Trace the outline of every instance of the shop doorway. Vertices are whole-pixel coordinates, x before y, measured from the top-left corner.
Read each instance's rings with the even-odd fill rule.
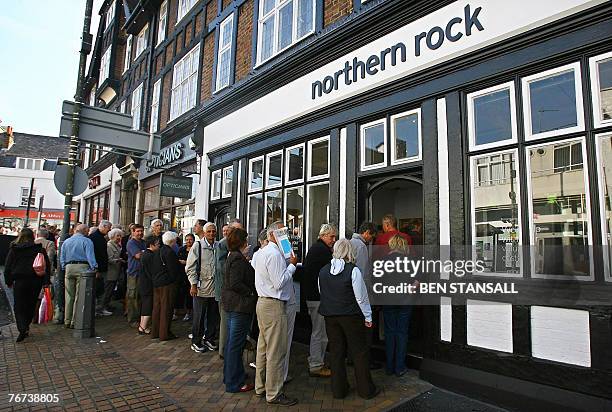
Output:
[[[360,191],[363,195],[360,202],[363,206],[360,210],[360,221],[367,220],[372,221],[382,232],[382,218],[387,214],[393,214],[398,220],[398,230],[411,235],[414,245],[423,244],[423,236],[414,230],[423,227],[423,191],[421,174],[408,174],[397,176],[371,178],[360,184]],[[415,306],[413,308],[409,331],[408,352],[413,361],[422,358],[425,339],[424,323],[425,323],[423,307]],[[384,319],[381,311],[377,311],[378,327],[374,337],[373,344],[384,350]],[[418,361],[414,364],[409,358],[409,363],[413,367],[418,367]]]

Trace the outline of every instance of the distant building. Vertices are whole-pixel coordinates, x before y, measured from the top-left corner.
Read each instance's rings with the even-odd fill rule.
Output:
[[[68,150],[68,140],[54,137],[13,132],[9,128],[0,134],[0,224],[3,228],[4,233],[13,233],[24,226],[28,201],[30,201],[30,226],[33,227],[38,218],[38,208],[40,197],[44,196],[42,217],[41,222],[57,225],[62,223],[63,215],[63,195],[58,192],[54,185],[54,172],[58,162],[58,158],[67,156]],[[35,179],[31,197],[30,192],[31,179]]]

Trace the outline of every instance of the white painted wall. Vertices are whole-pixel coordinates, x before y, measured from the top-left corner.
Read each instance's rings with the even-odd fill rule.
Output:
[[[0,204],[4,202],[6,207],[21,207],[21,188],[26,186],[29,190],[31,177],[35,178],[34,187],[36,191],[35,208],[38,207],[40,196],[44,194],[44,201],[43,208],[48,209],[63,209],[64,197],[56,189],[53,181],[54,171],[30,170],[0,167]]]
[[[441,329],[440,334],[440,338],[442,341],[451,342],[452,340],[452,299],[449,297],[441,297],[440,308],[440,325]]]
[[[591,367],[589,311],[539,306],[532,306],[531,311],[531,325],[532,355],[537,358],[544,359],[587,367]]]
[[[467,345],[505,352],[512,353],[513,349],[512,320],[512,305],[510,304],[467,299]]]

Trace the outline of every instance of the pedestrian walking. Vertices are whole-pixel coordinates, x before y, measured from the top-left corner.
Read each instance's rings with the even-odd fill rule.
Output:
[[[153,296],[154,290],[153,279],[155,274],[160,268],[161,264],[158,252],[161,246],[159,237],[154,235],[148,235],[144,240],[146,247],[141,258],[140,272],[138,280],[138,291],[140,298],[140,322],[138,326],[138,335],[151,334],[151,330],[149,326],[153,311]]]
[[[148,255],[143,264],[143,271],[150,271],[153,287],[153,310],[152,317],[151,338],[158,338],[162,341],[177,338],[170,330],[172,321],[175,293],[178,279],[182,268],[174,251],[173,248],[176,243],[178,235],[174,232],[168,231],[163,234],[162,238],[164,243],[159,250],[154,254],[149,262]]]
[[[123,270],[123,263],[125,263],[121,255],[122,249],[121,244],[123,233],[122,229],[114,228],[108,234],[109,239],[107,243],[108,269],[103,275],[104,277],[104,293],[102,301],[102,314],[106,316],[112,315],[112,309],[110,306],[111,299],[116,286]]]
[[[82,272],[89,271],[97,272],[98,266],[95,256],[93,242],[85,236],[88,232],[88,227],[84,224],[80,224],[75,227],[74,234],[63,242],[60,252],[60,262],[61,268],[65,270],[65,295],[64,326],[67,328],[74,328],[74,321],[73,316],[77,306],[80,281]]]
[[[283,406],[291,406],[297,404],[297,399],[287,397],[283,392],[285,365],[285,360],[287,353],[288,324],[286,306],[291,297],[293,275],[296,269],[297,257],[293,254],[287,263],[283,254],[278,246],[274,231],[283,228],[283,223],[274,221],[267,229],[269,244],[258,253],[251,263],[255,270],[255,280],[256,288],[259,298],[256,307],[257,318],[260,331],[257,348],[255,389],[258,396],[266,397],[268,404]]]
[[[226,343],[224,355],[224,383],[226,387],[226,392],[247,392],[254,389],[254,385],[247,384],[242,355],[252,317],[257,303],[257,295],[255,287],[255,272],[245,256],[249,248],[247,232],[239,228],[234,228],[227,236],[227,245],[230,252],[226,261],[224,278],[224,285],[222,291],[222,302],[227,315],[228,338]]]
[[[339,399],[346,397],[349,387],[347,376],[345,359],[348,351],[352,356],[354,367],[358,396],[369,400],[379,393],[372,380],[369,365],[370,354],[366,330],[372,327],[372,313],[365,284],[360,271],[354,263],[355,259],[354,249],[349,240],[342,239],[335,243],[331,262],[320,271],[319,277],[320,293],[321,297],[319,311],[325,318],[326,329],[331,347],[331,382],[333,397]]]
[[[216,228],[215,223],[198,220],[194,226],[194,233],[200,238],[191,249],[188,255],[186,266],[186,272],[191,285],[190,294],[193,299],[193,313],[191,349],[200,353],[208,350],[213,351],[218,348],[216,343],[218,320],[219,315],[217,303],[215,299],[215,244]]]
[[[12,242],[6,257],[4,274],[6,286],[13,288],[15,317],[19,334],[16,341],[21,343],[29,334],[29,328],[34,315],[36,304],[41,288],[50,283],[50,273],[51,263],[43,246],[34,242],[34,234],[32,230],[24,227],[20,232],[16,240]],[[45,263],[45,272],[41,276],[35,272],[33,265],[39,253],[43,255]]]
[[[131,237],[128,241],[126,246],[128,258],[126,295],[127,307],[127,320],[129,324],[135,327],[140,324],[140,302],[139,285],[138,285],[141,266],[140,261],[143,253],[147,247],[143,240],[144,228],[141,224],[133,224]]]
[[[325,366],[324,359],[328,341],[325,326],[325,319],[319,314],[320,298],[318,286],[319,271],[331,261],[333,246],[336,240],[337,232],[334,226],[326,223],[320,227],[318,239],[310,248],[307,253],[304,264],[304,275],[301,283],[301,287],[305,294],[308,311],[311,319],[312,329],[309,351],[310,350],[308,359],[310,376],[317,377],[327,377],[331,376],[331,370]]]

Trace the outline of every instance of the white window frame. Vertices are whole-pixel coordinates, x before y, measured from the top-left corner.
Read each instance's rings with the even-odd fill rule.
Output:
[[[219,31],[217,61],[215,85],[215,93],[229,86],[231,82],[232,53],[232,45],[234,41],[234,13],[232,13],[219,25]],[[224,53],[229,53],[228,78],[222,82],[220,78],[221,66],[221,58]],[[229,25],[231,25],[230,32],[230,39],[227,45],[222,45],[224,28]]]
[[[471,93],[467,94],[468,124],[469,148],[470,151],[480,150],[503,146],[517,143],[517,128],[516,109],[515,86],[513,81],[511,81]],[[511,138],[495,142],[480,144],[476,144],[475,116],[474,103],[475,99],[501,91],[509,89],[510,105]]]
[[[387,122],[386,117],[375,121],[364,124],[360,126],[360,134],[359,138],[360,144],[360,170],[365,171],[377,169],[386,167],[388,164],[387,154],[388,148],[387,135],[388,137],[387,128]],[[365,139],[365,135],[364,131],[368,128],[379,125],[381,124],[383,125],[383,139],[384,145],[383,158],[383,162],[371,165],[365,166],[365,154],[366,150]]]
[[[18,157],[16,158],[15,167],[16,169],[25,170],[43,170],[44,163],[44,159],[38,159],[22,157]],[[32,167],[28,167],[28,162],[30,161]],[[23,167],[19,166],[22,161],[23,163]]]
[[[186,16],[193,7],[199,0],[178,0],[177,13],[177,20],[175,25],[179,25],[178,24],[182,19],[182,18]]]
[[[612,52],[610,52],[589,58],[590,80],[592,85],[593,109],[594,124],[596,128],[598,128],[612,125],[612,119],[604,120],[601,119],[601,105],[599,89],[600,91],[600,84],[599,73],[597,69],[597,64],[602,61],[612,59]]]
[[[285,149],[285,184],[287,185],[303,183],[304,179],[306,164],[305,160],[306,152],[305,143],[301,143],[296,145],[289,147]],[[290,176],[289,172],[290,166],[290,158],[289,154],[291,150],[296,148],[302,148],[302,173],[301,178],[293,180],[289,180]]]
[[[329,192],[330,190],[330,181],[322,181],[324,182],[319,182],[311,184],[306,185],[305,200],[306,205],[305,206],[306,211],[304,229],[306,233],[304,237],[306,242],[306,246],[305,251],[311,246],[309,237],[310,229],[310,188],[313,187],[323,185],[328,185],[328,199],[332,198],[331,197]],[[328,204],[327,213],[327,220],[329,223],[329,206]]]
[[[290,187],[284,189],[283,198],[283,224],[287,227],[287,219],[286,221],[287,213],[287,195],[289,191],[298,191],[302,189],[303,204],[302,205],[303,220],[306,218],[305,209],[305,205],[306,197],[305,188],[302,184],[298,186]],[[303,239],[305,222],[303,221],[302,226],[300,229],[302,234],[302,239]]]
[[[132,47],[133,41],[133,37],[130,33],[127,38],[126,43],[126,47],[125,51],[124,62],[123,73],[124,73],[130,68],[131,62]]]
[[[324,179],[328,179],[331,167],[330,162],[330,136],[329,135],[322,137],[308,141],[307,170],[307,177],[308,181],[319,180]],[[312,162],[312,146],[317,143],[321,142],[323,141],[327,141],[327,148],[328,146],[327,154],[328,154],[327,158],[328,170],[327,174],[322,175],[312,176],[311,170]]]
[[[518,230],[519,268],[519,273],[489,272],[473,272],[473,275],[519,278],[523,277],[523,265],[522,242],[523,229],[522,225],[521,192],[520,182],[519,159],[518,149],[510,149],[496,152],[473,156],[469,156],[470,166],[470,192],[471,234],[472,256],[476,259],[476,236],[475,199],[474,192],[478,187],[478,166],[476,160],[497,155],[502,156],[505,154],[512,154],[514,159],[515,167],[515,188],[517,207]]]
[[[143,100],[142,95],[144,81],[132,92],[131,97],[131,108],[130,110],[132,118],[132,130],[139,130],[141,126],[142,100]]]
[[[277,188],[282,186],[283,178],[283,171],[284,167],[283,162],[283,150],[279,150],[266,154],[265,175],[265,188],[268,189]],[[281,174],[279,183],[274,184],[270,184],[268,180],[270,175],[270,158],[280,156],[281,162],[281,167],[280,172]]]
[[[529,231],[530,245],[533,250],[536,246],[535,241],[535,227],[533,217],[533,194],[531,180],[531,176],[532,172],[530,158],[530,150],[542,147],[551,146],[566,143],[582,142],[583,159],[587,159],[586,144],[586,138],[582,137],[571,138],[558,141],[543,143],[527,147],[525,152],[526,162],[527,190],[528,213],[529,219]],[[589,264],[589,276],[556,275],[542,274],[537,274],[535,269],[536,259],[530,258],[531,272],[531,278],[590,281],[594,281],[594,257],[590,255]],[[588,216],[587,225],[589,246],[593,246],[592,219],[590,196],[590,188],[588,171],[588,167],[583,167],[583,176],[585,188],[586,207],[585,208],[588,212]]]
[[[158,24],[158,30],[157,35],[156,46],[163,42],[166,37],[166,29],[168,18],[168,1],[164,0],[160,7],[159,11]]]
[[[223,168],[222,175],[222,190],[221,190],[223,198],[227,198],[232,196],[232,189],[234,177],[233,170],[233,166],[230,166]],[[227,174],[228,170],[232,172],[232,186],[231,184],[229,194],[225,189],[226,185],[225,184],[227,178]]]
[[[171,96],[170,121],[174,120],[190,110],[197,105],[198,96],[197,95],[198,78],[200,69],[200,44],[198,44],[173,66],[173,76]],[[183,71],[183,64],[189,57],[193,63],[193,59],[195,58],[197,62],[195,66],[196,70],[192,71],[177,84],[177,80],[178,66]],[[184,98],[182,92],[183,86],[186,82],[192,82],[195,84],[189,86],[189,88],[193,87],[193,102],[191,101],[184,102]],[[177,101],[179,105],[178,110],[176,107]]]
[[[267,14],[263,15],[263,3],[265,0],[259,0],[257,46],[257,63],[255,67],[257,67],[272,59],[279,54],[295,45],[300,41],[314,33],[316,29],[317,1],[311,0],[313,4],[313,14],[312,29],[301,37],[297,38],[297,28],[298,12],[297,14],[299,0],[275,0],[275,6]],[[289,2],[293,2],[292,42],[283,49],[278,50],[279,26],[279,11],[282,7],[287,5]],[[270,56],[265,59],[261,57],[263,37],[263,22],[274,14],[275,18],[273,45],[273,50]]]
[[[605,202],[605,196],[604,180],[601,176],[602,158],[602,142],[607,138],[612,138],[612,132],[607,132],[598,134],[595,136],[596,148],[596,155],[598,179],[599,201],[601,224],[601,236],[603,252],[604,268],[604,273],[605,281],[612,282],[612,274],[610,268],[612,257],[609,252],[607,234],[608,228],[607,228],[605,212],[606,211]]]
[[[248,177],[247,175],[248,185],[248,191],[249,193],[257,191],[263,190],[265,183],[265,160],[263,155],[250,159],[249,158]],[[258,161],[262,161],[262,172],[263,174],[261,187],[254,188],[251,183],[252,183],[251,179],[253,168],[253,163]]]
[[[147,23],[142,29],[137,36],[136,43],[136,55],[135,57],[136,59],[147,49],[148,45],[148,31],[149,27]]]
[[[210,199],[213,200],[219,200],[221,197],[223,182],[222,169],[218,169],[212,172],[211,171],[210,193]],[[215,192],[215,184],[216,176],[219,176],[220,185],[218,195]]]
[[[161,91],[161,79],[158,79],[154,84],[153,89],[151,106],[150,125],[150,131],[154,133],[158,130],[159,111]]]
[[[584,131],[584,114],[580,63],[576,62],[532,75],[521,78],[523,101],[523,108],[525,135],[525,140],[530,141],[578,132]],[[577,125],[572,127],[532,134],[531,112],[530,101],[530,91],[529,87],[530,83],[558,75],[569,71],[573,71],[575,88]]]
[[[284,194],[282,188],[278,188],[274,190],[266,191],[264,194],[264,200],[263,207],[264,205],[263,222],[263,227],[266,228],[267,226],[267,205],[268,197],[273,194],[277,194],[280,193],[281,209],[281,215],[283,215],[285,206],[284,203]],[[284,221],[284,216],[281,216],[281,221]]]
[[[103,54],[101,58],[100,65],[100,82],[103,83],[110,75],[110,59],[111,55],[112,45],[110,45]]]
[[[391,135],[391,165],[404,164],[422,160],[422,131],[421,112],[420,107],[416,109],[393,115],[390,117]],[[396,159],[396,148],[397,138],[394,125],[394,121],[397,119],[409,116],[415,114],[417,115],[418,123],[418,155],[401,159]]]
[[[113,0],[106,12],[105,17],[105,26],[104,31],[106,31],[110,25],[110,24],[113,20],[115,16],[115,1]]]
[[[30,188],[28,187],[21,187],[20,206],[21,207],[27,207],[28,205],[28,199],[30,195]],[[32,193],[32,198],[33,202],[31,206],[35,205],[36,203],[36,198],[37,194],[36,192],[36,188],[33,188]]]

